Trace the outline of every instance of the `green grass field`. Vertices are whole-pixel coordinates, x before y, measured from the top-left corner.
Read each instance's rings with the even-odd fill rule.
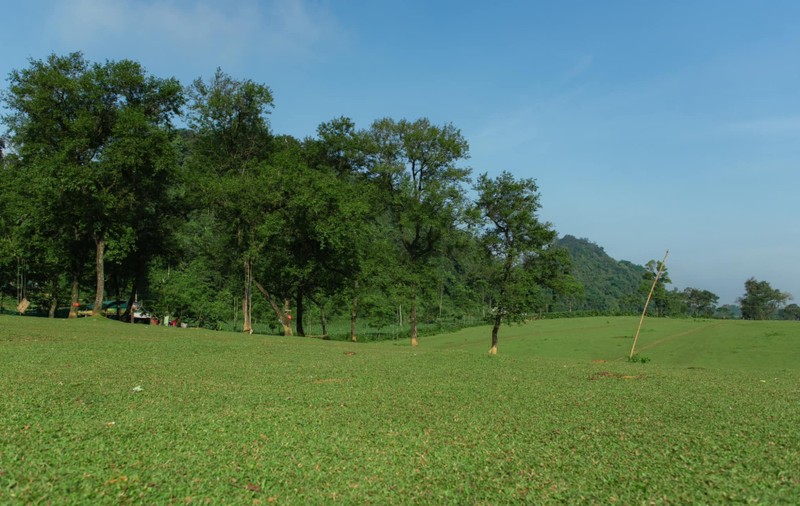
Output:
[[[593,318],[543,321],[501,329],[499,355],[488,358],[489,330],[486,326],[423,339],[416,350],[405,341],[359,344],[122,324],[108,320],[84,319],[73,321],[0,316],[0,504],[188,504],[450,503],[455,504],[560,503],[645,504],[800,503],[800,326],[795,322],[647,320],[636,349],[649,363],[626,362],[637,318]]]

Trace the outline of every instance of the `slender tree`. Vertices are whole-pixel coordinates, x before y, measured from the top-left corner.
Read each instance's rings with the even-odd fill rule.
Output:
[[[486,174],[480,175],[475,189],[478,194],[476,207],[482,219],[480,233],[487,252],[495,266],[490,279],[496,296],[492,310],[491,355],[497,354],[499,330],[503,321],[513,322],[524,320],[528,312],[535,308],[540,290],[531,265],[535,258],[543,254],[556,235],[550,224],[540,222],[536,214],[540,206],[538,189],[533,179],[515,179],[509,172],[503,172],[493,180]]]

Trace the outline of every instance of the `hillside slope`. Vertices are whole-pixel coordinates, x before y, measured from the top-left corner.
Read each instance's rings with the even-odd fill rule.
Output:
[[[567,249],[571,256],[573,264],[572,273],[585,289],[585,298],[573,305],[572,310],[595,310],[625,313],[634,313],[641,310],[641,296],[638,291],[646,268],[624,260],[619,261],[610,257],[602,247],[585,238],[578,238],[566,234],[563,238],[557,239],[556,244]]]

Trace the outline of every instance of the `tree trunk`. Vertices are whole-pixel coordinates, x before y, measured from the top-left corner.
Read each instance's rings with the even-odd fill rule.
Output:
[[[57,295],[59,284],[59,276],[55,275],[51,282],[51,292],[50,305],[48,313],[48,318],[54,318],[56,311],[58,302]]]
[[[284,335],[290,336],[294,335],[292,329],[291,325],[292,317],[290,313],[290,306],[289,299],[284,299],[283,312],[283,320],[282,320],[284,328]]]
[[[354,283],[354,291],[352,299],[351,311],[350,320],[350,334],[351,342],[357,342],[356,326],[358,303],[358,283],[357,279]]]
[[[130,293],[127,302],[126,309],[122,316],[122,320],[127,319],[131,323],[135,323],[135,310],[134,306],[137,302],[138,282],[139,278],[138,271],[134,276],[132,285]]]
[[[445,280],[442,280],[444,279],[440,280],[439,289],[438,312],[438,320],[441,320],[442,316],[443,306],[444,281]]]
[[[249,323],[247,317],[247,308],[248,310],[247,300],[246,287],[243,291],[243,296],[241,301],[242,305],[243,321],[243,326],[242,333],[248,333],[250,329],[249,328]]]
[[[498,337],[498,333],[501,323],[502,316],[498,310],[498,314],[494,318],[494,322],[492,330],[492,344],[491,348],[489,352],[490,355],[496,355],[497,351]]]
[[[92,311],[92,316],[99,316],[103,314],[104,284],[104,260],[105,242],[103,238],[95,239],[96,245],[96,290],[93,310]]]
[[[414,297],[411,303],[411,307],[409,316],[410,330],[411,345],[414,347],[418,346],[417,323],[417,306],[416,297]]]
[[[288,301],[285,302],[285,308],[282,310],[269,292],[257,281],[253,280],[254,284],[261,293],[265,296],[276,315],[283,328],[284,336],[292,336],[293,334],[291,326],[291,321],[288,317]]]
[[[247,294],[248,296],[248,307],[247,318],[249,326],[250,327],[248,332],[252,335],[254,331],[253,326],[252,310],[253,306],[252,297],[252,265],[251,267],[251,282],[248,288]]]
[[[305,337],[305,333],[303,321],[304,313],[303,298],[302,291],[298,289],[296,300],[296,307],[295,324],[297,335]]]
[[[232,329],[235,333],[236,329],[236,324],[238,315],[237,304],[236,298],[234,296],[233,303],[233,327]]]
[[[244,286],[242,302],[243,322],[243,328],[242,332],[252,334],[252,326],[251,322],[252,312],[252,261],[247,257],[244,262]]]
[[[513,266],[513,262],[514,254],[508,253],[505,257],[503,274],[500,291],[497,301],[496,312],[494,316],[494,322],[492,332],[492,346],[489,352],[490,355],[496,355],[497,351],[498,337],[499,330],[504,312],[504,308],[506,303],[506,288],[510,279]]]
[[[68,317],[70,319],[78,317],[79,301],[79,283],[82,273],[82,267],[83,263],[77,259],[78,255],[73,251],[70,267],[71,285],[70,307]],[[73,224],[72,230],[74,242],[78,243],[81,237],[81,234],[77,225]]]
[[[327,329],[327,322],[323,306],[319,306],[320,312],[320,321],[322,329],[322,338],[326,340],[330,338],[329,337]]]
[[[79,283],[78,278],[80,277],[76,274],[73,274],[73,278],[71,284],[71,295],[70,308],[68,318],[72,319],[78,317],[79,297]]]
[[[120,284],[119,275],[114,276],[115,282],[115,296],[116,314],[116,318],[119,322],[121,319],[121,313],[122,315],[121,309],[119,305],[120,297]]]

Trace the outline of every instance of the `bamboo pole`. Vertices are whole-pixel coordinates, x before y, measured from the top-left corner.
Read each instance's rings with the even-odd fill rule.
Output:
[[[670,250],[667,250],[655,277],[646,301],[639,323],[635,336],[633,344],[628,358],[632,358],[634,354],[635,348],[646,313],[649,304],[653,294],[656,285],[665,266],[666,261]]]

